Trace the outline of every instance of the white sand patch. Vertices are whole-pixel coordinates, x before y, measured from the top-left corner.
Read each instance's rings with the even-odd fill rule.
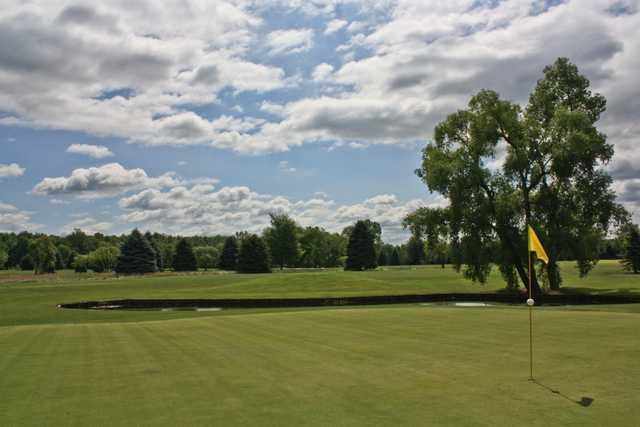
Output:
[[[221,308],[215,307],[209,307],[205,308],[196,308],[196,311],[201,312],[218,311],[222,310]]]
[[[491,305],[483,302],[458,302],[460,303],[455,303],[455,306],[466,307],[480,307],[489,306]]]

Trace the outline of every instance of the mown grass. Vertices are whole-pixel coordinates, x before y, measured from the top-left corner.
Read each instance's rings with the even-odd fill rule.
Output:
[[[580,307],[535,308],[536,377],[540,384],[528,382],[528,315],[525,307],[499,306],[480,308],[408,305],[376,307],[275,310],[227,310],[219,312],[104,311],[62,310],[54,308],[60,302],[122,298],[286,297],[494,291],[504,286],[496,273],[485,286],[470,283],[450,269],[429,266],[420,268],[397,268],[361,273],[336,271],[290,272],[251,276],[213,272],[182,275],[169,274],[116,278],[110,275],[80,275],[70,272],[38,277],[19,272],[0,272],[0,425],[488,425],[635,425],[640,416],[640,305]],[[571,265],[563,264],[565,292],[640,293],[640,277],[624,273],[616,262],[602,262],[587,279],[579,279]],[[584,396],[594,400],[588,408],[577,404]]]

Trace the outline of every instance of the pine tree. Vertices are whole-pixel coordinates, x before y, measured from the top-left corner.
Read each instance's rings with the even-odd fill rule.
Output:
[[[621,262],[626,270],[636,274],[640,273],[640,233],[637,226],[633,225],[629,227],[629,229],[626,238],[626,249],[624,258]]]
[[[230,236],[225,240],[223,250],[220,257],[219,266],[221,270],[233,271],[237,269],[238,253],[238,246],[236,238],[234,236]]]
[[[390,261],[390,265],[395,266],[397,266],[401,264],[399,252],[396,246],[393,250],[392,252]]]
[[[161,250],[160,250],[159,246],[156,241],[153,237],[151,233],[147,231],[145,234],[145,238],[148,240],[152,247],[156,255],[156,263],[158,270],[159,271],[163,271],[165,268],[164,261]]]
[[[369,269],[375,269],[377,265],[376,260],[376,256],[374,242],[375,237],[365,221],[357,221],[350,234],[347,250],[347,257],[345,270],[353,270],[357,271]]]
[[[267,247],[262,239],[256,235],[252,234],[242,240],[238,260],[238,271],[242,273],[271,273],[269,256]]]
[[[128,237],[121,247],[121,255],[119,256],[115,271],[119,274],[140,274],[157,272],[156,255],[151,245],[143,235],[135,228]]]
[[[421,238],[416,236],[412,236],[409,240],[407,244],[407,264],[412,265],[419,265],[424,263],[425,257],[424,244]]]
[[[173,267],[174,271],[197,271],[197,260],[193,251],[191,244],[187,240],[183,238],[178,243],[176,246],[176,251],[173,262]]]
[[[388,265],[387,257],[385,251],[386,250],[381,249],[379,254],[377,264],[380,266],[384,266]]]

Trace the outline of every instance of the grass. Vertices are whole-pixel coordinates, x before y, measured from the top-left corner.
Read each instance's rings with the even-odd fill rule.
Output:
[[[525,307],[456,308],[449,306],[402,305],[381,307],[280,310],[228,310],[219,312],[93,311],[55,309],[55,303],[93,299],[159,297],[173,298],[350,295],[401,293],[492,291],[502,286],[497,275],[484,287],[470,284],[448,269],[426,267],[417,269],[401,268],[367,273],[323,272],[292,272],[253,276],[222,274],[167,275],[116,279],[106,275],[80,276],[70,272],[41,278],[14,272],[0,272],[0,425],[482,425],[633,425],[640,417],[640,312],[637,305],[535,309],[535,365],[538,384],[528,382],[528,316]],[[589,278],[579,281],[570,265],[563,265],[566,286],[572,292],[640,293],[640,277],[622,273],[616,262],[601,263]],[[589,408],[575,403],[584,397],[595,399]]]

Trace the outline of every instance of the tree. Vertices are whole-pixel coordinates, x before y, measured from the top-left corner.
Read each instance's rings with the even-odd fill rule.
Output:
[[[379,256],[378,257],[377,264],[380,266],[384,266],[388,265],[388,261],[387,258],[386,253],[384,250],[380,250]]]
[[[75,272],[80,273],[86,273],[89,267],[89,256],[87,255],[76,255],[72,264]]]
[[[8,259],[9,258],[8,253],[4,248],[0,248],[0,269],[3,269],[7,267],[7,263]]]
[[[271,227],[265,230],[264,236],[269,248],[270,254],[273,262],[282,270],[285,265],[294,265],[298,256],[298,243],[296,234],[297,228],[295,221],[285,214],[270,214],[271,222]]]
[[[145,238],[148,240],[152,247],[156,255],[156,263],[158,270],[159,271],[163,271],[165,267],[164,260],[162,253],[159,246],[154,238],[151,233],[147,231],[145,234]]]
[[[419,265],[424,264],[425,259],[424,244],[422,240],[419,236],[412,236],[407,243],[407,265]]]
[[[448,236],[450,231],[448,220],[449,216],[449,208],[419,208],[404,218],[403,223],[404,228],[409,228],[413,235],[422,236],[426,236],[426,244],[430,257],[444,268],[446,263],[448,248],[446,240],[443,236]]]
[[[198,267],[198,264],[193,250],[191,244],[187,240],[183,238],[178,243],[176,246],[176,250],[173,262],[173,267],[174,271],[196,271]]]
[[[102,246],[87,255],[87,266],[96,273],[109,272],[113,271],[116,267],[120,253],[119,248],[114,246]]]
[[[95,242],[87,235],[80,229],[76,228],[73,232],[66,236],[65,240],[74,251],[81,254],[86,254],[95,249]]]
[[[347,249],[347,257],[345,270],[353,270],[357,271],[369,269],[375,269],[377,265],[375,246],[375,237],[370,227],[366,222],[361,220],[356,222],[350,233]]]
[[[117,274],[141,274],[155,272],[157,271],[156,256],[151,244],[147,240],[137,229],[134,229],[122,245],[120,250],[121,254],[118,258],[116,269]]]
[[[219,253],[218,249],[212,246],[200,246],[193,249],[197,262],[198,268],[202,268],[206,270],[210,268],[215,268],[217,265],[219,257]]]
[[[230,236],[225,240],[222,252],[220,256],[219,267],[221,270],[234,271],[237,269],[238,253],[238,246],[236,238],[234,236]]]
[[[42,236],[30,242],[29,249],[29,257],[32,261],[35,274],[54,273],[55,271],[56,257],[56,248],[51,239],[47,236]]]
[[[400,256],[399,252],[397,247],[394,247],[390,259],[390,265],[395,266],[401,265]]]
[[[15,267],[20,266],[21,269],[26,270],[30,270],[34,268],[30,260],[28,263],[28,268],[23,268],[23,259],[28,255],[29,251],[30,236],[27,232],[23,232],[18,235],[14,245],[11,246],[8,252],[8,258],[7,263],[9,267]]]
[[[621,262],[626,270],[636,274],[640,273],[640,232],[637,225],[628,226],[625,240],[626,246],[625,256]]]
[[[416,172],[430,190],[440,193],[450,201],[446,220],[448,228],[441,237],[450,240],[453,264],[459,271],[464,263],[464,275],[475,281],[486,282],[492,260],[497,260],[502,274],[509,286],[517,286],[517,278],[528,287],[526,225],[534,225],[550,257],[547,273],[550,288],[557,289],[562,283],[557,263],[563,251],[575,258],[581,276],[587,275],[597,260],[599,244],[611,227],[623,222],[628,217],[623,208],[614,202],[615,194],[611,186],[612,180],[603,167],[613,156],[613,148],[595,125],[605,108],[606,101],[601,95],[590,93],[588,80],[578,73],[577,67],[562,57],[552,65],[544,68],[544,76],[537,84],[525,109],[501,98],[494,91],[484,90],[471,98],[467,109],[453,113],[435,127],[434,142],[424,149],[422,166]],[[503,165],[496,167],[491,165],[502,150],[506,153]],[[533,280],[534,292],[541,292],[537,282]]]
[[[263,239],[253,233],[242,240],[238,260],[238,271],[242,273],[271,273],[269,254]]]
[[[60,270],[70,268],[73,261],[74,253],[72,249],[68,246],[64,244],[59,244],[56,249],[57,249],[56,264],[56,269]]]

